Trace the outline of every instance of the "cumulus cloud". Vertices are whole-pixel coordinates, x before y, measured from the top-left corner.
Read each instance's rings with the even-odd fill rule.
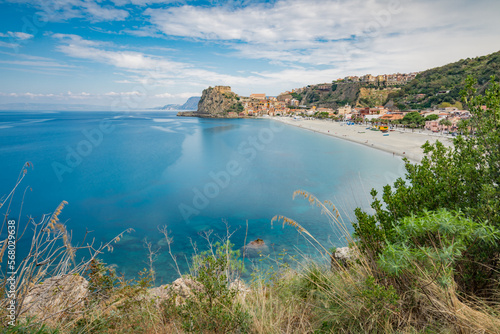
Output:
[[[172,70],[185,67],[185,64],[169,61],[161,57],[149,56],[139,52],[110,50],[105,48],[112,46],[108,43],[104,43],[96,41],[92,41],[84,39],[80,36],[67,34],[55,34],[52,36],[62,42],[58,45],[57,49],[69,56],[76,58],[93,60],[98,62],[105,63],[121,68],[132,70],[143,70],[168,69]]]
[[[332,71],[310,70],[305,67],[299,67],[295,71],[259,72],[258,71],[232,74],[223,73],[210,68],[204,68],[198,63],[194,64],[172,60],[164,56],[162,57],[139,52],[125,51],[118,46],[97,41],[90,41],[76,35],[54,34],[54,38],[59,41],[57,49],[66,55],[76,59],[88,60],[116,67],[125,77],[117,82],[134,86],[134,89],[153,98],[179,99],[197,95],[206,87],[220,84],[232,86],[235,91],[243,95],[248,94],[254,89],[270,91],[275,90],[277,85],[297,85],[305,83],[305,78],[310,79],[309,83],[319,80],[331,80]],[[175,92],[159,93],[155,90],[169,87]],[[185,90],[184,95],[179,95],[178,90]],[[197,90],[199,93],[190,93]]]
[[[74,58],[90,60],[100,63],[108,64],[127,71],[131,74],[128,80],[132,80],[143,85],[154,85],[177,84],[180,82],[218,82],[222,84],[231,84],[244,83],[258,78],[252,77],[242,77],[217,73],[217,72],[197,67],[191,64],[171,60],[165,57],[150,55],[139,52],[125,51],[110,47],[108,44],[86,40],[76,35],[71,35],[55,34],[54,37],[60,41],[57,49],[67,55]]]
[[[243,95],[262,90],[272,96],[284,90],[309,84],[329,81],[346,75],[377,74],[422,70],[464,58],[498,51],[498,37],[500,22],[496,17],[500,9],[499,0],[423,0],[419,1],[399,0],[210,0],[201,7],[196,0],[179,1],[163,0],[3,0],[10,2],[23,2],[35,6],[51,20],[81,18],[92,22],[125,20],[131,16],[142,19],[140,26],[135,21],[94,28],[101,32],[109,32],[128,36],[137,44],[119,45],[68,34],[51,34],[56,41],[56,49],[73,60],[76,67],[93,63],[105,64],[118,76],[113,82],[125,85],[127,92],[108,92],[102,96],[135,98],[137,93],[153,98],[177,99],[199,94],[179,92],[200,91],[207,86],[220,84],[233,86],[233,90]],[[25,59],[10,59],[6,64],[19,66],[66,70],[65,60]],[[10,41],[0,41],[0,48],[32,37],[4,31],[0,37],[10,37]],[[142,37],[161,37],[158,47],[144,42]],[[197,54],[201,50],[207,53],[206,60]]]
[[[230,7],[205,7],[185,6],[159,10],[149,9],[144,12],[151,17],[151,22],[157,26],[161,31],[168,35],[215,40],[237,40],[254,43],[292,41],[309,41],[317,39],[335,39],[349,37],[344,30],[338,29],[342,24],[351,26],[352,30],[359,30],[361,24],[371,18],[370,11],[359,11],[360,7],[356,1],[292,0],[281,0],[271,7],[261,4],[234,9]],[[376,11],[372,2],[367,3],[371,10]]]
[[[162,9],[146,9],[145,14],[149,15],[151,21],[163,34],[197,40],[217,42],[234,50],[234,55],[242,58],[265,59],[274,63],[291,66],[295,63],[313,66],[339,66],[347,70],[368,68],[374,58],[389,57],[392,64],[389,69],[396,70],[400,64],[405,65],[408,59],[420,59],[430,66],[434,66],[474,54],[484,54],[495,51],[500,24],[495,15],[500,11],[500,2],[491,0],[480,0],[472,3],[464,0],[421,1],[399,0],[278,0],[272,4],[258,3],[239,7],[227,6],[206,7],[196,6],[185,6]],[[357,62],[359,66],[351,67],[350,62]],[[377,70],[383,70],[384,66],[376,66]],[[434,58],[432,63],[427,58]]]

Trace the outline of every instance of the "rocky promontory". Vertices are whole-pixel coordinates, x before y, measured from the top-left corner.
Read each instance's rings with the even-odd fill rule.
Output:
[[[214,87],[210,87],[204,90],[198,105],[197,111],[183,112],[178,112],[178,116],[198,117],[213,118],[224,118],[239,117],[239,113],[243,111],[243,106],[240,102],[238,95],[232,92],[230,86],[216,86]]]

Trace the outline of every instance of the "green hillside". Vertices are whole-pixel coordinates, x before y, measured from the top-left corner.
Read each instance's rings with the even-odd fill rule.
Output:
[[[372,87],[370,85],[358,82],[354,83],[338,83],[334,82],[328,90],[319,88],[318,86],[325,87],[325,84],[319,85],[311,85],[306,87],[305,91],[300,94],[293,94],[294,98],[298,99],[302,105],[332,108],[337,108],[349,103],[351,106],[364,107],[372,107],[384,104],[387,100],[388,95],[392,92],[397,91],[398,88]]]
[[[439,105],[444,102],[454,104],[461,101],[460,92],[464,87],[465,81],[468,75],[472,75],[478,82],[480,92],[484,92],[490,76],[494,75],[500,78],[500,51],[492,54],[471,59],[467,58],[444,66],[427,70],[421,73],[413,80],[401,89],[401,90],[390,95],[388,101],[393,100],[396,106],[402,109],[423,109]]]
[[[483,93],[492,74],[500,79],[500,51],[492,54],[475,58],[468,58],[439,67],[430,69],[422,72],[413,80],[406,85],[394,87],[380,87],[364,83],[340,83],[334,82],[328,90],[324,89],[325,84],[308,86],[301,94],[295,94],[301,105],[336,108],[347,103],[353,106],[364,107],[372,107],[379,105],[395,106],[402,110],[413,109],[424,109],[432,107],[453,105],[462,108],[460,92],[464,87],[465,81],[468,75],[472,75],[478,82],[479,92]]]

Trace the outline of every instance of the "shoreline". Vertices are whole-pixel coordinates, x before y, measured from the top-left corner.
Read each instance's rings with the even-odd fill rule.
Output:
[[[421,146],[427,141],[433,143],[438,140],[447,147],[452,146],[452,142],[449,137],[441,136],[434,136],[427,133],[404,131],[401,129],[387,132],[388,136],[384,136],[382,132],[368,130],[366,125],[349,125],[338,122],[323,120],[294,119],[281,117],[272,117],[271,119],[300,128],[360,144],[406,158],[413,162],[419,163],[424,156]]]

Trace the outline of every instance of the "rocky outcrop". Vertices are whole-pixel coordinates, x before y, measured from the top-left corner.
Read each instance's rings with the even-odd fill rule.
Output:
[[[243,247],[243,252],[245,256],[246,257],[250,258],[254,257],[258,257],[261,254],[265,254],[269,252],[269,248],[265,242],[261,239],[256,239]]]
[[[36,285],[30,288],[28,293],[24,299],[22,307],[22,316],[36,317],[41,320],[48,316],[52,320],[56,320],[66,314],[83,309],[84,302],[88,295],[88,281],[80,275],[66,275],[48,278],[41,284]]]
[[[180,112],[176,115],[181,116],[202,117],[211,118],[223,118],[234,117],[243,111],[243,107],[239,101],[239,97],[231,91],[231,88],[227,86],[218,86],[214,87],[210,87],[204,90],[198,105],[197,111],[191,112]]]
[[[341,248],[337,248],[335,252],[335,253],[332,254],[331,265],[332,269],[333,269],[339,265],[345,267],[346,267],[351,263],[357,258],[357,253],[356,255],[355,250],[348,247],[343,247]]]
[[[388,100],[389,94],[396,92],[400,89],[396,88],[389,87],[389,88],[380,89],[370,88],[360,88],[358,101],[357,104],[358,107],[371,107],[381,105],[385,105]]]
[[[153,298],[158,301],[164,300],[174,297],[176,305],[182,305],[186,299],[193,296],[193,290],[198,291],[202,290],[202,285],[198,282],[190,278],[184,277],[176,280],[171,284],[164,285],[150,289],[148,292],[149,296]]]
[[[149,289],[148,292],[149,297],[160,303],[163,301],[171,298],[175,298],[174,301],[175,305],[183,305],[186,299],[194,297],[194,292],[203,292],[204,286],[193,278],[183,277],[176,280],[172,283]],[[237,279],[229,284],[229,290],[235,290],[237,295],[243,298],[251,291],[242,280]]]

